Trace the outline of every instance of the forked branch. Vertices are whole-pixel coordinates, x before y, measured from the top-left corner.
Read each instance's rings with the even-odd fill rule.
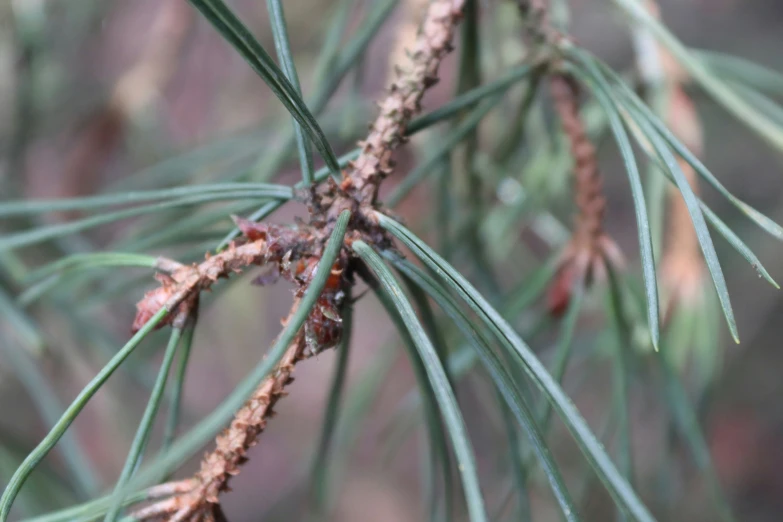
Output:
[[[195,295],[208,288],[218,279],[249,266],[272,263],[280,274],[298,284],[297,296],[301,296],[307,287],[320,258],[325,240],[338,216],[343,210],[350,209],[353,215],[345,240],[348,245],[358,238],[375,245],[391,243],[373,215],[380,183],[393,169],[392,152],[405,142],[405,128],[413,116],[421,111],[420,103],[425,91],[437,81],[437,72],[442,59],[450,51],[455,26],[460,18],[463,0],[434,0],[429,5],[416,41],[405,62],[397,67],[397,77],[385,98],[379,103],[380,111],[366,139],[360,143],[361,153],[344,173],[340,185],[332,182],[309,197],[310,222],[295,229],[238,221],[247,242],[229,248],[198,265],[187,267],[166,261],[170,274],[161,277],[163,285],[145,296],[140,303],[135,325],[139,327],[163,305],[171,310],[189,296]],[[277,400],[283,396],[296,363],[320,351],[333,346],[339,341],[342,298],[347,285],[352,284],[351,272],[355,261],[344,248],[343,253],[332,270],[332,276],[305,324],[305,330],[290,347],[272,375],[263,381],[236,416],[227,430],[216,439],[216,448],[203,458],[200,471],[191,479],[176,484],[186,484],[189,489],[136,511],[134,517],[138,520],[158,519],[175,520],[220,520],[219,494],[226,490],[229,478],[238,473],[249,449],[263,430]]]

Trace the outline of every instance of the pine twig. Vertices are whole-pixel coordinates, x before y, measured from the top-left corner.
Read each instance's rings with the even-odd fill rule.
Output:
[[[437,82],[437,71],[442,60],[452,49],[452,41],[455,27],[461,15],[464,0],[434,0],[429,5],[417,39],[405,62],[397,67],[397,79],[392,83],[388,95],[379,103],[380,111],[366,139],[360,143],[361,153],[345,174],[341,189],[351,194],[356,201],[369,205],[376,203],[379,186],[383,179],[391,173],[393,166],[391,158],[392,152],[405,142],[405,129],[411,118],[421,110],[420,103],[426,90]]]
[[[419,26],[429,2],[426,0],[403,0],[401,7],[402,20],[396,30],[394,42],[388,56],[388,70],[387,77],[392,79],[396,78],[399,64],[404,62],[407,59],[408,49],[414,46],[419,33]]]
[[[575,202],[578,211],[575,220],[575,230],[571,240],[561,256],[559,273],[549,290],[548,305],[552,314],[561,315],[566,309],[575,285],[589,285],[594,279],[605,280],[607,273],[607,264],[617,267],[624,265],[619,247],[604,233],[603,224],[606,203],[603,193],[603,185],[595,149],[588,137],[579,112],[578,87],[574,79],[563,74],[556,74],[549,79],[553,101],[564,131],[569,141],[574,162]]]
[[[239,466],[246,460],[245,455],[247,449],[253,445],[272,414],[275,403],[287,393],[283,389],[293,381],[292,375],[295,363],[311,355],[304,352],[304,337],[300,334],[289,348],[273,374],[262,383],[253,395],[237,413],[229,428],[216,439],[216,448],[202,460],[201,468],[197,475],[200,485],[200,497],[211,503],[218,503],[218,493],[225,490],[229,478],[239,472]],[[290,316],[299,304],[295,302]]]
[[[207,255],[205,261],[197,265],[186,266],[169,259],[162,258],[158,260],[157,268],[169,274],[160,273],[155,277],[161,282],[161,286],[147,293],[137,305],[137,313],[132,327],[134,332],[138,330],[163,307],[172,312],[186,299],[208,289],[220,278],[226,278],[232,273],[239,273],[243,268],[254,265],[261,265],[272,262],[281,262],[285,254],[294,248],[298,235],[293,231],[276,227],[267,227],[269,232],[245,244],[238,246],[233,242],[228,249],[213,256]],[[158,326],[169,324],[177,314],[171,313]]]

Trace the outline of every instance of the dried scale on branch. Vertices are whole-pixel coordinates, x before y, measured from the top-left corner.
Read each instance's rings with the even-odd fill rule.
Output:
[[[281,227],[236,219],[244,238],[196,266],[184,266],[169,260],[161,260],[158,267],[169,273],[158,276],[163,285],[148,293],[139,304],[134,328],[139,328],[163,306],[172,310],[189,297],[209,288],[217,279],[250,266],[272,264],[274,272],[297,284],[296,299],[304,293],[317,267],[325,243],[340,213],[347,209],[353,212],[345,238],[346,247],[358,239],[387,249],[393,243],[378,225],[376,216],[378,187],[393,168],[392,154],[405,140],[405,128],[412,117],[421,111],[420,102],[425,91],[437,81],[438,65],[450,50],[455,26],[459,20],[463,2],[459,0],[437,0],[430,3],[417,38],[405,61],[397,67],[397,77],[386,96],[379,104],[380,111],[366,139],[360,143],[361,153],[343,174],[343,179],[339,184],[330,179],[324,186],[303,195],[310,213],[310,221],[295,228]],[[216,448],[202,459],[201,469],[193,478],[180,482],[175,495],[137,510],[133,515],[136,520],[158,519],[164,517],[168,520],[221,520],[219,494],[227,490],[230,477],[239,473],[248,451],[263,430],[277,400],[284,396],[296,363],[337,344],[341,335],[341,315],[346,286],[352,284],[356,261],[344,247],[324,290],[300,333],[272,374],[262,382],[225,431],[216,440]]]

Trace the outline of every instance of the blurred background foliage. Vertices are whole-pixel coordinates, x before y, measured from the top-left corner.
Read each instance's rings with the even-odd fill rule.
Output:
[[[715,245],[727,279],[742,343],[733,344],[712,289],[668,319],[662,331],[673,366],[658,366],[646,333],[633,201],[604,114],[594,102],[585,104],[584,120],[599,149],[608,205],[605,228],[624,253],[629,268],[621,301],[602,284],[562,318],[550,317],[541,292],[552,272],[552,258],[569,238],[572,218],[568,148],[544,93],[525,103],[529,82],[514,84],[494,109],[418,133],[397,156],[398,168],[382,189],[409,226],[461,268],[507,315],[548,366],[570,345],[563,386],[613,456],[629,443],[637,491],[660,520],[715,521],[714,500],[702,469],[707,449],[738,521],[777,521],[783,511],[783,424],[780,327],[783,300],[720,238]],[[239,180],[293,184],[298,178],[288,113],[241,59],[185,1],[0,0],[0,192],[3,200],[65,198]],[[234,228],[228,214],[250,214],[259,202],[249,197],[160,208],[25,248],[0,251],[0,485],[4,483],[81,388],[127,339],[135,302],[153,285],[148,256],[168,255],[183,261],[198,259]],[[413,375],[393,326],[376,300],[364,298],[357,304],[327,499],[332,520],[421,520],[427,508],[421,469],[426,446]],[[421,10],[418,2],[292,0],[285,3],[288,30],[303,91],[337,153],[348,152],[362,138],[406,38]],[[158,332],[135,352],[74,423],[69,435],[33,476],[18,498],[18,515],[31,516],[81,502],[110,487],[120,471],[161,359],[166,335]],[[329,351],[297,368],[296,381],[222,505],[230,521],[299,519],[338,352]],[[182,396],[181,421],[189,426],[212,410],[266,351],[290,302],[285,285],[260,288],[244,281],[221,285],[205,297]],[[662,19],[689,47],[744,57],[781,71],[783,4],[774,0],[660,0]],[[783,219],[780,156],[697,87],[687,84],[703,127],[703,161],[732,193],[780,223]],[[475,370],[459,379],[458,396],[474,446],[487,502],[501,520],[519,520],[521,506],[507,494],[512,488],[506,420],[482,371]],[[627,21],[608,1],[571,0],[569,30],[576,42],[620,72],[631,72],[637,59]],[[484,78],[497,79],[525,56],[521,23],[513,2],[479,1],[481,51],[475,61]],[[609,520],[616,509],[555,416],[548,439],[585,520]],[[774,278],[783,273],[780,248],[714,190],[703,190],[703,200],[756,252]],[[755,78],[718,60],[721,78],[738,82],[744,95],[778,126],[783,125],[782,84],[748,86]],[[95,251],[142,252],[150,255],[117,261],[134,268],[95,265],[96,271],[34,271],[64,256]],[[441,67],[441,82],[425,96],[425,113],[476,85],[458,73],[463,41]],[[63,207],[43,215],[0,215],[2,236],[84,219],[83,211]],[[446,170],[464,184],[465,156],[482,179],[488,208],[468,208],[473,187],[461,184],[451,202],[437,203]],[[236,0],[230,3],[267,50],[275,47],[264,2]],[[560,515],[541,473],[532,474],[529,499],[533,520],[557,520]],[[372,16],[382,21],[341,82],[329,81]],[[620,345],[631,368],[623,399],[613,385],[613,362]],[[475,135],[437,156],[438,148],[471,117],[481,119]],[[696,430],[698,420],[706,443],[695,465],[680,425]],[[304,208],[292,203],[271,218],[281,224],[304,215]],[[433,182],[412,188],[399,181],[418,172],[433,172]],[[623,411],[632,437],[625,441],[615,415]],[[694,403],[694,419],[671,405]],[[476,250],[471,231],[480,233],[487,252]],[[164,438],[163,422],[152,432],[155,446]],[[443,328],[457,356],[460,340]],[[471,364],[454,356],[453,372]],[[332,82],[335,96],[322,94]]]

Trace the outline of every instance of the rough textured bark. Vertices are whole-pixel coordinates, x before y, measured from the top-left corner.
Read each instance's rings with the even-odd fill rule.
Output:
[[[389,93],[379,104],[380,111],[366,139],[360,143],[361,152],[345,176],[342,189],[351,194],[358,201],[365,203],[375,203],[379,184],[392,170],[391,153],[405,141],[405,128],[411,118],[421,110],[420,103],[426,90],[438,81],[437,71],[442,60],[452,49],[454,30],[461,15],[464,0],[435,0],[430,3],[418,35],[406,61],[397,67],[397,77],[389,89]]]

